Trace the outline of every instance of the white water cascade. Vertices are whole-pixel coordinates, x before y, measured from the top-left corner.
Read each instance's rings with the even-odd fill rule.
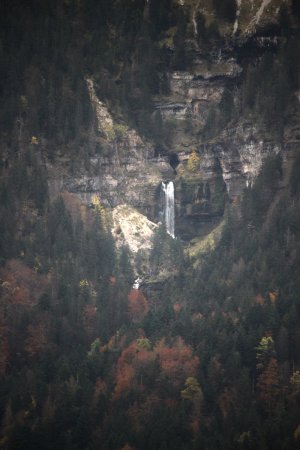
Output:
[[[174,225],[174,213],[175,209],[174,192],[174,185],[172,181],[168,182],[165,182],[167,183],[162,182],[162,189],[164,193],[164,217],[166,229],[167,233],[172,237],[175,238]]]

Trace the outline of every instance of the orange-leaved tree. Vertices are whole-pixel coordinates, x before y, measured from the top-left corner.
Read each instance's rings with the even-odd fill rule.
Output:
[[[271,336],[265,336],[261,339],[256,351],[257,351],[256,356],[257,362],[256,367],[259,373],[256,385],[258,393],[258,398],[266,410],[271,410],[277,401],[279,397],[280,386],[279,371],[274,342]]]
[[[40,354],[49,349],[49,341],[50,319],[48,313],[44,313],[39,321],[36,323],[28,325],[27,332],[28,336],[25,341],[25,351],[30,358],[33,358],[40,355]]]
[[[143,293],[138,289],[131,289],[131,290],[128,296],[128,308],[130,319],[134,322],[138,322],[143,319],[144,316],[148,313],[149,309],[148,301],[147,300]]]
[[[269,361],[267,365],[261,373],[258,378],[256,386],[257,386],[259,399],[262,403],[266,409],[270,411],[276,403],[279,397],[280,389],[279,370],[277,360],[276,358],[272,357]]]
[[[168,379],[174,386],[178,387],[183,384],[188,377],[195,377],[199,364],[199,359],[197,356],[193,356],[192,348],[185,344],[182,338],[178,336],[171,346],[166,343],[165,337],[155,345],[154,351],[158,357],[161,370],[162,376]]]
[[[145,377],[152,373],[155,360],[155,355],[148,345],[143,345],[145,338],[133,342],[126,348],[122,352],[118,360],[116,368],[116,384],[113,397],[114,399],[118,399],[121,395],[125,395],[134,390],[143,390]]]

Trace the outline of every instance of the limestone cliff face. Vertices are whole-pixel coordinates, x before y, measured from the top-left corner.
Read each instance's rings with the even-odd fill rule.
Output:
[[[226,184],[228,193],[230,197],[240,196],[245,186],[251,185],[258,174],[264,159],[268,156],[279,153],[284,148],[284,144],[268,137],[267,131],[265,127],[252,122],[239,123],[235,128],[227,128],[222,134],[220,141],[212,145],[212,149],[219,159],[222,170],[223,178]]]
[[[170,93],[168,97],[158,100],[156,104],[156,110],[159,111],[164,120],[189,121],[194,125],[201,129],[205,125],[210,109],[215,106],[219,105],[226,85],[233,80],[237,80],[242,70],[234,58],[223,59],[221,55],[217,57],[213,64],[208,65],[206,60],[199,61],[196,52],[194,56],[197,63],[192,67],[191,71],[176,71],[169,74],[169,83]],[[184,124],[178,122],[175,132],[176,137],[183,133],[191,137],[190,129],[185,122]],[[181,136],[181,141],[173,143],[176,149],[185,144]]]
[[[113,208],[121,204],[129,204],[138,209],[144,214],[152,218],[154,217],[156,191],[162,180],[173,176],[173,171],[166,157],[154,158],[154,146],[142,139],[136,131],[123,124],[116,123],[104,103],[96,96],[93,80],[89,78],[87,82],[91,101],[93,105],[95,122],[92,128],[97,130],[90,137],[92,142],[102,148],[99,153],[88,159],[87,168],[81,165],[77,171],[71,174],[67,171],[57,177],[53,173],[51,184],[54,189],[56,185],[59,190],[65,190],[76,194],[85,204],[91,204],[93,195],[99,196],[102,203],[109,208]]]
[[[103,205],[113,209],[123,205],[130,205],[152,221],[159,222],[161,207],[159,195],[162,180],[173,180],[175,187],[176,221],[175,233],[187,240],[202,233],[202,229],[213,226],[222,218],[226,202],[238,200],[245,186],[251,184],[257,175],[264,159],[270,154],[287,153],[290,147],[299,143],[299,99],[295,97],[295,104],[290,116],[290,126],[285,128],[283,137],[279,139],[271,135],[265,123],[254,116],[246,119],[236,117],[223,126],[216,135],[203,138],[203,132],[210,124],[213,110],[218,110],[221,117],[223,113],[221,106],[226,91],[230,90],[234,109],[239,101],[236,87],[243,81],[245,62],[256,64],[259,55],[268,50],[274,50],[279,43],[280,37],[263,33],[264,27],[275,26],[278,21],[278,11],[274,2],[265,0],[259,5],[252,1],[252,14],[246,9],[246,2],[239,1],[236,19],[227,33],[224,46],[212,45],[210,51],[203,52],[199,43],[196,19],[198,9],[204,14],[200,7],[200,2],[191,1],[179,2],[183,8],[189,8],[191,35],[185,46],[189,57],[185,70],[173,70],[163,74],[169,89],[163,94],[152,98],[152,117],[160,116],[162,130],[169,130],[167,143],[158,146],[147,140],[123,121],[118,121],[97,94],[97,87],[91,76],[86,81],[94,113],[94,122],[91,126],[89,139],[98,150],[87,162],[85,167],[81,166],[72,174],[67,169],[51,179],[53,189],[64,190],[75,193],[81,200],[88,204],[92,203],[92,195],[98,195]],[[170,53],[174,50],[168,43]],[[192,161],[193,153],[198,159]]]

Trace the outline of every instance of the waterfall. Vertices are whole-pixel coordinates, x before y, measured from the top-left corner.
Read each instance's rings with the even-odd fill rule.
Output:
[[[138,290],[142,281],[140,278],[137,278],[134,282],[132,288],[132,289],[136,289]]]
[[[193,12],[192,21],[194,28],[194,34],[197,38],[198,34],[198,28],[196,18],[196,11],[194,10]]]
[[[174,227],[174,212],[175,208],[174,195],[174,185],[172,181],[168,182],[165,182],[167,183],[162,182],[162,189],[164,193],[164,219],[167,233],[174,238],[175,238]]]

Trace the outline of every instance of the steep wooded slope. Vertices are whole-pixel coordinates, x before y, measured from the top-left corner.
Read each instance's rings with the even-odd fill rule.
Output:
[[[276,450],[299,448],[299,386],[300,381],[299,316],[300,167],[299,162],[299,8],[297,2],[251,2],[215,1],[59,1],[21,1],[1,2],[1,63],[0,296],[0,446],[5,450],[65,448],[71,450],[235,449]],[[174,180],[176,201],[176,233],[184,239],[172,239],[163,228],[147,220],[159,221],[159,192],[161,180]],[[154,232],[150,253],[135,252],[135,270],[144,274],[147,282],[139,289],[131,289],[135,275],[122,227],[133,237],[134,249]],[[203,245],[202,239],[214,228],[215,243]],[[123,224],[128,213],[132,222]],[[113,216],[116,220],[111,234]]]

